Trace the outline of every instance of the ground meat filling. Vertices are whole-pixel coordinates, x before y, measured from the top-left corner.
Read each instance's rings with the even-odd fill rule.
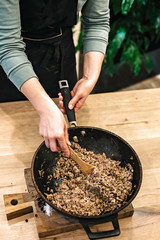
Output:
[[[65,158],[62,154],[57,163],[57,169],[55,174],[54,172],[54,180],[56,177],[57,180],[62,179],[62,181],[58,188],[56,192],[50,191],[50,194],[46,193],[47,198],[59,209],[70,213],[76,215],[88,216],[92,216],[99,215],[105,212],[112,211],[126,203],[127,198],[131,194],[132,190],[133,169],[131,165],[127,164],[124,168],[120,166],[120,161],[113,160],[109,158],[107,158],[105,154],[95,154],[92,152],[80,147],[79,143],[72,142],[72,146],[75,151],[81,159],[95,166],[95,170],[92,174],[84,175],[75,161],[69,158]]]

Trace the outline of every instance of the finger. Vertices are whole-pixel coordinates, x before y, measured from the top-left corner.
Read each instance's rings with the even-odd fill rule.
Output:
[[[56,144],[58,152],[61,152],[61,149],[57,140],[56,139]]]
[[[57,94],[59,95],[59,103],[62,103],[63,101],[63,95],[62,97],[61,93]]]
[[[65,109],[62,108],[60,109],[63,114],[66,114]]]
[[[46,137],[44,137],[46,147],[49,148],[50,148],[50,144],[48,138]]]
[[[64,104],[62,104],[58,107],[60,107],[60,111],[64,114],[66,114],[64,106]]]
[[[63,101],[63,95],[62,97],[61,93],[59,93],[59,105],[60,111],[64,114],[66,114]]]
[[[82,107],[85,101],[85,98],[81,98],[76,104],[74,109],[76,113],[81,107]]]
[[[58,146],[57,147],[57,151],[60,152],[61,152],[61,148]]]
[[[61,101],[59,101],[59,105],[60,111],[64,114],[66,114],[64,106],[64,103]]]
[[[62,104],[63,102],[63,95],[62,97],[61,93],[57,94],[59,95],[59,104]]]
[[[64,134],[66,141],[67,144],[70,145],[71,145],[70,141],[69,140],[68,130],[67,125],[65,125]]]
[[[71,96],[74,97],[75,93],[74,94],[74,90],[71,91]]]
[[[70,153],[66,142],[65,136],[61,137],[63,138],[56,139],[58,140],[58,143],[61,149],[64,153],[66,157],[69,157]]]
[[[59,100],[59,104],[61,108],[64,108],[64,104],[62,100]]]
[[[63,96],[61,96],[63,95],[59,96],[59,100],[62,101],[63,101]]]
[[[59,97],[62,96],[61,92],[59,92],[58,95]]]
[[[76,94],[70,101],[68,105],[69,110],[70,109],[73,109],[77,102],[78,102],[79,98],[78,94],[77,96]]]
[[[60,150],[57,145],[56,140],[54,138],[50,138],[49,141],[50,148],[52,152],[56,152],[60,151]]]
[[[49,136],[45,133],[47,132],[43,129],[41,127],[39,131],[40,136],[44,139],[46,147],[49,148],[50,148],[50,146],[49,141],[47,136]]]

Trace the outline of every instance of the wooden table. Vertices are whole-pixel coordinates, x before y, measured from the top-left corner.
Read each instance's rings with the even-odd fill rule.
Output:
[[[143,90],[91,95],[88,98],[83,108],[77,114],[77,119],[78,125],[94,126],[104,128],[116,133],[129,142],[136,151],[140,158],[143,168],[143,182],[139,193],[133,202],[135,210],[134,215],[129,218],[119,220],[121,232],[120,236],[113,238],[124,240],[160,240],[160,89],[150,89],[148,90]],[[3,240],[38,240],[37,232],[34,219],[31,215],[27,224],[24,218],[13,220],[8,222],[6,218],[3,197],[4,194],[18,193],[27,191],[24,176],[24,169],[30,167],[33,154],[36,149],[43,140],[38,134],[39,117],[29,102],[23,102],[1,103],[0,106],[0,210],[0,239]],[[79,229],[71,233],[67,233],[59,235],[53,239],[60,240],[88,240],[84,230]]]

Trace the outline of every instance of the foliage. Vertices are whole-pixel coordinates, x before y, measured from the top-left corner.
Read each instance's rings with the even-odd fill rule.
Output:
[[[111,29],[109,39],[109,43],[106,54],[104,63],[107,65],[110,75],[112,76],[114,72],[114,63],[119,62],[121,66],[123,63],[128,62],[132,71],[137,76],[141,68],[142,60],[142,56],[144,57],[144,61],[146,70],[149,74],[152,70],[153,66],[152,61],[147,54],[148,51],[154,49],[154,46],[158,45],[160,38],[160,1],[154,0],[110,0],[111,20],[110,27]]]
[[[145,68],[148,73],[152,72],[153,66],[152,61],[147,54],[148,51],[153,50],[155,46],[160,47],[160,0],[110,0],[110,27],[109,42],[106,53],[103,67],[107,66],[110,75],[113,76],[115,63],[119,63],[120,66],[125,63],[128,62],[132,71],[137,76],[141,68],[142,59],[144,59]],[[82,30],[79,39],[78,45],[76,46],[76,50],[82,50],[83,28]]]

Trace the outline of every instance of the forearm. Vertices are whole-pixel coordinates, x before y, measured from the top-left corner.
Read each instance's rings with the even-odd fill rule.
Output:
[[[25,82],[21,87],[21,91],[29,100],[35,108],[39,114],[40,116],[40,120],[39,131],[40,135],[44,138],[46,146],[52,150],[53,151],[59,151],[60,149],[64,152],[66,156],[69,156],[69,150],[67,144],[69,144],[67,125],[63,115],[59,110],[55,103],[52,100],[47,94],[39,82],[37,78],[31,78]],[[58,141],[58,146],[57,144]]]
[[[26,81],[21,87],[21,91],[28,99],[32,104],[38,113],[40,115],[44,113],[44,112],[49,110],[51,107],[51,105],[54,110],[54,107],[56,111],[57,107],[52,100],[45,91],[41,85],[38,79],[33,77]]]
[[[83,73],[83,77],[87,79],[87,80],[91,82],[93,88],[97,81],[99,77],[103,61],[104,57],[104,54],[100,52],[96,52],[92,51],[94,52],[87,52],[84,56]]]
[[[98,79],[100,73],[103,60],[104,56],[104,54],[100,52],[96,52],[92,51],[94,52],[88,52],[84,55],[84,59],[83,76],[76,84],[71,92],[72,98],[68,106],[70,109],[74,108],[75,112],[82,107],[87,97],[93,89]],[[61,111],[64,112],[62,98],[60,98],[60,103]]]

